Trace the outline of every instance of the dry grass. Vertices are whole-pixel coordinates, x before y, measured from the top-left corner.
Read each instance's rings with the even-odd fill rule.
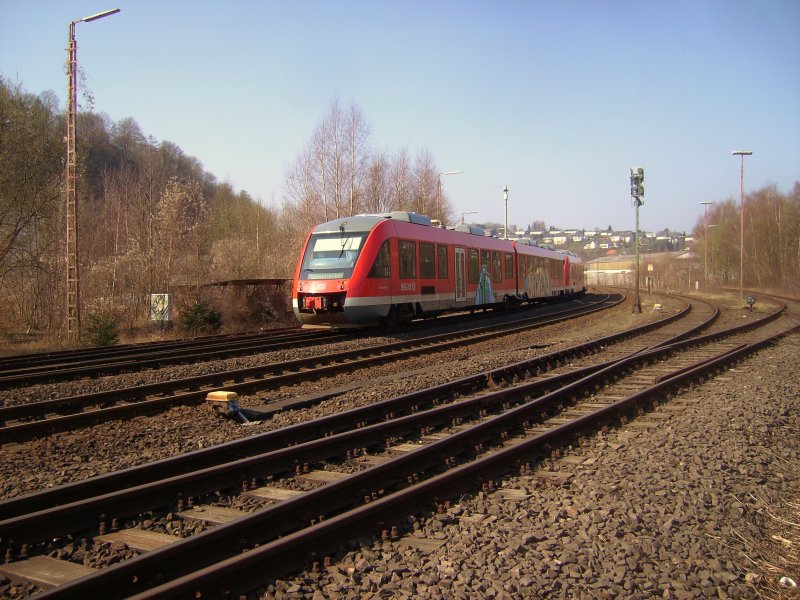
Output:
[[[800,587],[794,587],[785,578],[790,579],[800,586],[800,486],[796,484],[785,491],[786,495],[777,503],[769,500],[759,493],[750,496],[757,510],[763,515],[764,527],[763,534],[759,540],[746,539],[740,536],[741,541],[746,545],[752,571],[748,576],[749,582],[754,586],[759,597],[772,600],[780,600],[792,598],[800,598]],[[796,468],[796,465],[786,465],[787,468]],[[790,497],[793,501],[785,500]]]

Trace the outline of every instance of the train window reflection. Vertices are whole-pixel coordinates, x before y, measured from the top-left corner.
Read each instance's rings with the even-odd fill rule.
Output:
[[[480,272],[479,251],[471,247],[468,251],[468,283],[478,283],[480,279]]]
[[[439,279],[447,279],[449,275],[448,266],[448,254],[446,245],[438,244],[437,249],[438,275]]]
[[[321,234],[312,236],[306,249],[301,270],[301,277],[308,279],[334,279],[350,277],[361,249],[364,235]]]
[[[432,243],[424,242],[420,242],[419,247],[420,271],[420,277],[426,279],[433,279],[435,276],[435,245]]]
[[[416,241],[399,240],[400,273],[399,274],[400,278],[416,278]]]
[[[371,278],[391,278],[390,246],[389,240],[385,240],[378,252],[372,267],[368,275]]]

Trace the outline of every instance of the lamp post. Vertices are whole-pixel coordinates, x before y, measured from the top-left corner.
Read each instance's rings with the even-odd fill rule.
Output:
[[[470,214],[476,214],[479,212],[477,211],[469,211],[465,212],[462,212],[461,215],[461,224],[464,224],[465,220],[464,219],[465,215]]]
[[[504,197],[505,211],[504,234],[504,239],[508,239],[507,231],[508,229],[508,186],[506,185],[503,189]]]
[[[705,226],[704,245],[704,286],[708,287],[707,286],[707,278],[708,262],[707,255],[708,241],[709,229],[719,226],[716,224],[710,224]]]
[[[752,155],[753,151],[743,150],[734,150],[731,155],[740,156],[741,160],[740,179],[740,264],[739,283],[740,299],[743,299],[744,275],[744,215],[744,157]]]
[[[441,223],[442,218],[440,210],[441,200],[441,186],[442,188],[441,180],[441,176],[446,175],[462,174],[463,170],[461,171],[455,171],[443,172],[438,174],[437,200],[436,213],[437,211],[437,217]]]
[[[75,32],[75,25],[80,22],[90,22],[120,12],[120,9],[114,9],[71,21],[69,25],[69,37],[67,71],[68,79],[67,141],[66,160],[66,251],[67,273],[67,334],[72,340],[77,340],[80,328],[79,267],[77,236],[78,232],[77,197],[77,166],[76,143],[77,99],[77,46]]]
[[[704,235],[704,287],[707,287],[707,242]],[[704,224],[707,220],[707,210],[709,205],[712,204],[712,201],[701,201],[700,204],[704,206]],[[707,225],[706,227],[705,233],[707,236]]]

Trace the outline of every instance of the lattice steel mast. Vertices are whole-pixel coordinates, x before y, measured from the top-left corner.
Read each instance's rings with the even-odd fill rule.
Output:
[[[81,323],[80,312],[79,267],[77,238],[78,232],[77,187],[76,123],[77,119],[77,46],[75,34],[75,25],[80,22],[90,22],[121,11],[119,9],[114,9],[69,22],[69,36],[67,70],[68,82],[67,127],[66,138],[67,142],[66,165],[66,247],[67,299],[66,305],[67,335],[75,341],[78,337]]]

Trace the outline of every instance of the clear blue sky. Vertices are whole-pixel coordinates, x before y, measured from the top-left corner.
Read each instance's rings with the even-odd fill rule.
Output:
[[[644,166],[646,195],[640,218],[643,229],[691,230],[702,210],[699,201],[739,198],[739,159],[730,155],[735,148],[755,151],[745,162],[745,191],[773,183],[786,193],[800,177],[800,4],[797,0],[543,1],[310,1],[0,0],[0,74],[34,94],[51,89],[65,105],[66,81],[64,70],[69,21],[117,7],[123,12],[98,21],[77,24],[78,57],[95,100],[94,109],[115,121],[132,116],[148,136],[173,142],[202,162],[206,170],[270,205],[280,205],[285,169],[293,163],[336,95],[344,104],[357,103],[372,128],[371,143],[387,151],[428,149],[443,171],[464,170],[442,180],[457,212],[478,211],[473,220],[503,222],[503,185],[509,186],[509,222],[521,225],[537,220],[561,227],[635,227],[628,182],[629,166]]]

